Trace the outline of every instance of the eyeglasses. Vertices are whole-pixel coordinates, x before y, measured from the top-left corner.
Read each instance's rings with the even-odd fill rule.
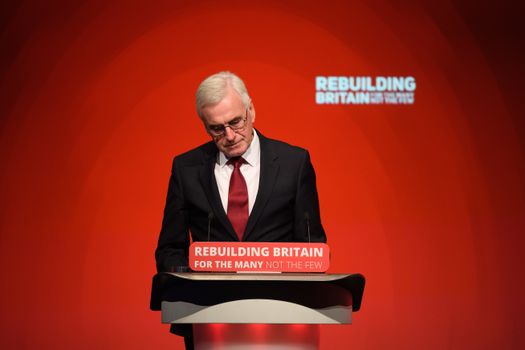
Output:
[[[206,127],[208,131],[211,135],[215,137],[219,137],[224,135],[228,126],[234,132],[238,131],[243,130],[246,125],[246,123],[248,116],[248,109],[246,109],[246,115],[243,117],[240,116],[233,119],[225,124],[211,125],[207,125]]]

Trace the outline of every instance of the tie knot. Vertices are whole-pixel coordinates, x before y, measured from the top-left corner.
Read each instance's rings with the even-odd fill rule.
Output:
[[[240,157],[233,157],[228,160],[227,164],[229,165],[233,165],[236,169],[240,168],[241,165],[245,163],[245,159],[239,156]]]

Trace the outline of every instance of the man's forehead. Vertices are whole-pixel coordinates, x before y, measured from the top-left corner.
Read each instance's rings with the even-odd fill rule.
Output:
[[[216,104],[211,106],[206,106],[202,109],[204,117],[208,123],[224,123],[239,116],[243,116],[245,108],[241,98],[237,93],[233,94],[228,94],[220,101]]]

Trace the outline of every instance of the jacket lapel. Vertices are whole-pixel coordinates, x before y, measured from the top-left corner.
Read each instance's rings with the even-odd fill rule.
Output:
[[[249,217],[246,229],[243,237],[246,241],[253,233],[253,231],[258,220],[272,194],[275,182],[277,178],[279,170],[279,166],[276,161],[278,157],[271,148],[267,139],[257,131],[259,136],[261,152],[260,155],[260,175],[258,193],[251,213]]]
[[[214,220],[218,220],[228,233],[234,240],[239,240],[223,208],[214,173],[214,169],[217,157],[217,150],[212,143],[212,147],[206,149],[205,158],[200,170],[200,181],[208,198],[208,200],[213,212]]]

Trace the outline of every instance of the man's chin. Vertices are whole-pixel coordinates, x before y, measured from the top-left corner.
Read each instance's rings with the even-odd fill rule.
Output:
[[[229,158],[238,157],[242,155],[242,153],[240,152],[223,152],[227,158]]]
[[[227,158],[237,157],[242,155],[245,151],[246,150],[241,147],[238,147],[241,145],[236,145],[233,147],[223,148],[222,152],[224,153]]]

